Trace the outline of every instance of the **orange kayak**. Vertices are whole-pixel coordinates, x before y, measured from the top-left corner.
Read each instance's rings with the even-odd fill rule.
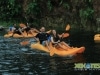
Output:
[[[15,34],[13,36],[12,35],[14,33],[6,34],[3,36],[7,38],[7,37],[11,37],[11,36],[15,38],[22,38],[23,37],[23,38],[33,37],[38,34],[34,32],[34,34],[30,34],[30,33],[28,34],[27,33],[23,33],[23,35]],[[24,35],[24,36],[23,36]]]
[[[96,34],[94,37],[95,44],[96,43],[100,43],[100,34]]]
[[[15,38],[22,38],[23,37],[23,38],[33,37],[36,36],[39,33],[33,32],[33,34],[32,33],[28,33],[28,34],[26,32],[23,32],[23,35],[15,34],[13,36],[12,35],[14,33],[10,32],[7,34],[4,35],[4,37],[11,37],[11,36]],[[50,33],[51,32],[51,30],[47,31],[47,33]],[[23,36],[24,35],[24,36]]]
[[[55,54],[59,56],[63,56],[76,55],[78,53],[83,53],[85,49],[85,47],[76,48],[72,48],[70,49],[66,48],[66,50],[60,48],[56,48],[52,46],[52,44],[49,45],[51,46],[49,46],[51,50],[49,52],[48,48],[38,43],[34,43],[36,44],[32,44],[29,46],[33,49],[35,49],[40,50],[51,54],[49,55],[52,56]]]
[[[23,32],[23,35],[15,34],[13,35],[14,38],[29,38],[29,37],[33,37],[36,36],[39,33],[33,32],[33,34],[32,33],[28,33],[28,34],[26,32]],[[65,38],[69,36],[69,33],[62,33],[62,34],[58,35],[63,38]],[[12,32],[8,32],[9,33],[4,35],[4,37],[8,38],[7,37],[11,37],[13,33]],[[47,31],[47,33],[51,33],[51,30]],[[24,35],[24,36],[23,36]]]

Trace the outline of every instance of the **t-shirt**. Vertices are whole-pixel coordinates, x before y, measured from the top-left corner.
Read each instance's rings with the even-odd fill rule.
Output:
[[[44,33],[41,32],[37,34],[36,37],[37,39],[38,37],[41,44],[42,42],[48,40],[48,38],[50,35],[49,34],[44,32]]]
[[[52,35],[54,42],[56,42],[61,39],[59,37],[57,34],[56,37]]]
[[[27,32],[31,29],[28,25],[24,30]]]

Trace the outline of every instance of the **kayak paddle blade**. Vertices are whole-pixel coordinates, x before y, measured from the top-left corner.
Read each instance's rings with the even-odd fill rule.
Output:
[[[67,25],[65,30],[67,31],[70,30],[70,25],[69,24]]]

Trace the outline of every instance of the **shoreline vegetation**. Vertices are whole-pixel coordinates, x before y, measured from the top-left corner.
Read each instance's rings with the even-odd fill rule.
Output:
[[[77,26],[77,25],[70,25],[71,26],[70,32],[78,33],[78,32],[93,32],[93,33],[100,33],[100,31],[97,31],[100,30],[99,28],[95,28],[95,27],[91,29],[90,28],[84,28],[80,26]],[[11,22],[10,20],[9,22],[3,21],[2,22],[0,21],[0,28],[8,29],[10,26],[13,26],[13,24],[16,24],[18,25],[23,22]],[[58,32],[62,32],[65,31],[65,27],[66,25],[65,25],[63,27],[58,25],[57,27],[55,26],[55,27],[52,27],[52,26],[45,26],[48,31],[49,29],[56,29]],[[34,25],[34,23],[29,23],[33,25],[33,28],[35,26],[38,30],[42,25],[40,26],[40,25]],[[23,23],[24,23],[24,22]],[[44,25],[43,26],[44,26]]]
[[[20,23],[29,23],[38,28],[42,27],[43,26],[47,28],[48,29],[53,28],[51,29],[56,29],[61,31],[64,30],[66,25],[68,24],[72,25],[71,26],[72,31],[91,31],[99,33],[100,31],[100,16],[99,18],[100,13],[99,0],[9,0],[3,1],[5,0],[0,0],[0,6],[1,4],[0,11],[1,14],[0,19],[0,26],[7,27],[11,26],[11,25],[16,23],[18,25]]]

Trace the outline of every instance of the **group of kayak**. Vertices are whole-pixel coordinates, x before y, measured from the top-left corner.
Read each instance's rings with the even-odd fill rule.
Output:
[[[25,24],[21,23],[20,25],[19,23],[19,26],[15,24],[14,23],[12,27],[9,27],[9,29],[8,33],[3,36],[5,37],[32,37],[36,35],[37,34],[34,34],[40,32],[35,28],[32,27],[27,24]],[[34,31],[35,33],[33,33]],[[30,34],[31,34],[31,35],[30,36]]]
[[[15,38],[20,37],[25,37],[23,38],[28,37],[33,37],[37,35],[37,33],[38,33],[42,30],[38,30],[32,26],[30,26],[27,24],[25,24],[21,23],[21,25],[20,23],[18,27],[15,23],[12,27],[9,27],[9,29],[8,33],[3,36],[6,37],[17,37]],[[61,33],[63,34],[59,34],[59,36],[66,37],[70,35],[67,33]],[[66,27],[66,30],[69,30],[70,26],[68,24]],[[50,30],[45,33],[50,33],[52,31]]]
[[[68,44],[63,41],[63,34],[62,36],[58,34],[57,33],[55,29],[51,30],[51,33],[47,33],[45,30],[45,27],[41,27],[39,33],[33,38],[38,42],[36,43],[35,43],[31,41],[25,41],[21,42],[21,45],[25,45],[30,44],[30,47],[33,49],[41,50],[46,52],[50,53],[50,56],[53,56],[55,54],[61,56],[67,56],[72,55],[72,56],[77,54],[78,53],[83,53],[85,49],[85,47],[81,47],[79,48],[75,47],[74,49],[74,47],[70,47]],[[66,29],[67,31],[69,28],[69,26],[67,26]],[[69,36],[68,34],[67,37]]]
[[[41,27],[40,30],[40,31],[34,38],[36,41],[41,42],[39,43],[47,47],[50,52],[49,42],[50,43],[51,41],[53,45],[57,47],[57,46],[61,47],[61,48],[66,50],[66,48],[72,48],[71,47],[67,45],[69,44],[67,44],[63,41],[61,41],[62,37],[63,36],[58,36],[60,35],[56,33],[56,30],[52,30],[51,33],[51,35],[45,32],[45,27]],[[65,48],[61,46],[64,45],[67,47]],[[26,43],[23,43],[24,46]]]
[[[24,37],[28,36],[29,37],[28,35],[30,34],[32,35],[31,38],[32,36],[35,40],[36,41],[38,42],[34,43],[34,41],[24,41],[20,43],[20,44],[24,46],[26,45],[30,45],[31,48],[34,49],[40,50],[50,53],[50,56],[53,56],[55,54],[60,56],[64,56],[75,55],[78,53],[83,53],[85,49],[85,47],[78,47],[80,48],[75,47],[71,47],[66,43],[62,40],[64,39],[62,38],[67,37],[70,35],[67,33],[58,34],[55,29],[53,29],[49,31],[46,32],[45,29],[45,27],[41,27],[40,30],[38,30],[34,28],[29,27],[28,25],[22,24],[18,25],[21,27],[17,27],[15,23],[13,27],[14,28],[11,28],[8,34],[4,35],[4,37],[9,37],[13,36],[13,38],[15,34],[18,35],[14,37]],[[71,26],[67,25],[66,30],[67,31],[71,28],[69,27]]]

